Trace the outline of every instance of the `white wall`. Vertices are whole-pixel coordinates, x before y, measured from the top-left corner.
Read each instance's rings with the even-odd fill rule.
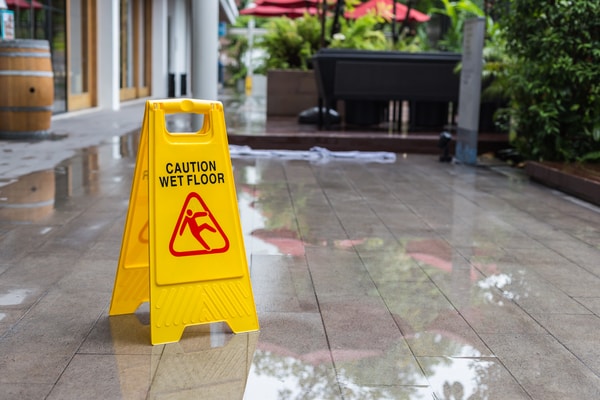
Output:
[[[204,100],[217,100],[218,94],[218,58],[219,54],[218,43],[219,0],[204,0],[200,1],[193,1],[191,13],[192,17],[192,60],[191,83],[193,97]]]
[[[152,7],[152,40],[151,69],[152,73],[151,84],[151,96],[155,98],[166,98],[168,94],[168,53],[167,32],[168,0],[153,0]]]
[[[168,50],[169,54],[168,61],[168,70],[169,74],[173,74],[175,79],[175,97],[180,97],[184,89],[180,87],[182,75],[188,75],[189,80],[188,67],[188,60],[189,48],[187,44],[189,40],[189,36],[187,27],[189,20],[189,10],[187,0],[169,0],[168,11]]]
[[[119,0],[104,0],[96,2],[97,6],[97,79],[98,107],[116,110],[120,109],[119,76],[119,45],[120,30],[119,21]]]

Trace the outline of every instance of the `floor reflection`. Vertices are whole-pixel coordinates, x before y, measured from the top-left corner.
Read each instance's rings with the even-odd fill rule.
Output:
[[[492,383],[497,379],[493,376],[499,372],[497,360],[491,359],[488,360],[461,358],[439,357],[421,358],[421,364],[425,370],[430,384],[442,399],[485,399],[490,398],[487,383]]]
[[[186,328],[183,336],[179,342],[163,345],[143,347],[151,351],[144,356],[146,362],[140,363],[140,357],[132,357],[132,354],[140,354],[141,344],[149,344],[149,313],[142,309],[134,314],[109,317],[113,347],[121,386],[122,399],[138,398],[147,389],[149,398],[174,398],[241,399],[246,389],[246,385],[260,332],[252,332],[233,335],[224,324],[200,325]]]
[[[6,185],[0,187],[0,221],[12,221],[33,222],[47,217],[51,215],[54,209],[55,193],[56,188],[55,181],[55,175],[53,170],[45,170],[26,175],[19,178],[15,181]]]
[[[178,343],[151,346],[148,304],[132,315],[107,316],[134,171],[139,133],[107,139],[101,146],[85,148],[55,167],[0,184],[0,340],[1,398],[228,399],[361,399],[467,399],[596,398],[600,384],[597,361],[599,313],[596,240],[598,213],[521,179],[518,186],[484,167],[470,170],[458,165],[440,165],[434,157],[408,155],[389,165],[333,162],[325,166],[302,160],[233,159],[237,197],[261,332],[233,335],[224,323],[189,326]],[[260,124],[249,113],[232,125]],[[139,227],[140,242],[147,242],[148,228]]]
[[[311,364],[291,356],[278,355],[274,351],[256,350],[250,373],[250,378],[243,398],[247,400],[262,399],[266,400],[283,399],[335,399],[340,397],[339,387],[331,382],[332,373],[329,366],[322,364]]]
[[[254,332],[245,334],[229,335],[228,340],[223,346],[213,347],[212,342],[214,334],[184,337],[180,342],[166,345],[159,362],[149,394],[152,397],[162,398],[176,395],[179,398],[238,399],[243,397],[259,333]]]
[[[46,219],[52,215],[57,207],[61,207],[73,197],[81,194],[96,195],[100,192],[99,172],[101,168],[99,149],[96,145],[79,150],[77,155],[61,162],[53,169],[37,171],[7,182],[0,182],[0,221],[30,223]],[[117,159],[135,156],[140,135],[132,134],[114,138],[110,158]]]

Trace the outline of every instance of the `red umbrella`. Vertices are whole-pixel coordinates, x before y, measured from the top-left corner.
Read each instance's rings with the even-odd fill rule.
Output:
[[[266,5],[284,7],[290,8],[309,7],[316,7],[320,4],[322,4],[322,0],[255,0],[255,5]]]
[[[363,16],[371,12],[388,20],[391,20],[393,15],[393,0],[370,0],[359,5],[352,10],[345,13],[345,17],[349,19],[355,19]],[[425,22],[429,20],[429,16],[417,10],[410,9],[409,20],[420,22]],[[396,2],[396,20],[401,21],[405,19],[408,8],[406,5]]]
[[[281,17],[285,16],[289,18],[297,18],[302,17],[306,13],[313,15],[318,13],[317,7],[288,7],[254,3],[254,5],[241,10],[240,11],[240,15],[248,15],[262,17]]]
[[[241,15],[249,15],[265,17],[273,17],[286,16],[290,18],[297,18],[301,17],[306,13],[313,15],[320,15],[324,0],[256,0],[246,8],[239,11]],[[329,3],[333,2],[330,0],[325,0]]]
[[[39,9],[43,8],[43,5],[37,1],[31,1],[31,5],[28,0],[6,0],[6,2],[7,6],[11,7],[22,8],[30,8],[32,5],[34,9]]]

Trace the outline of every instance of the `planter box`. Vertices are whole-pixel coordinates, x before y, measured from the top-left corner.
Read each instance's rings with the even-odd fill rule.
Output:
[[[422,104],[435,103],[437,108],[441,104],[447,110],[448,102],[458,102],[460,75],[453,71],[462,56],[457,53],[413,53],[340,49],[322,49],[312,59],[320,97],[326,107],[336,107],[338,100],[385,101],[392,100],[418,102]]]
[[[318,98],[317,88],[313,71],[289,70],[267,70],[267,91],[266,108],[267,118],[271,116],[297,117],[299,113],[309,108],[317,106]]]
[[[566,193],[600,206],[600,168],[587,170],[582,166],[548,162],[535,162],[531,161],[526,163],[525,170],[526,174],[532,179],[550,187],[555,188]]]
[[[454,103],[454,114],[458,108],[460,74],[454,71],[462,57],[460,53],[437,52],[433,53],[424,52],[414,53],[344,49],[322,49],[312,58],[319,96],[326,107],[337,108],[338,101],[377,102],[393,100],[410,102],[409,130],[414,131],[435,131],[443,129],[448,123],[455,124],[454,117],[448,117],[449,103]],[[482,102],[480,110],[480,132],[496,132],[492,117],[499,104]]]

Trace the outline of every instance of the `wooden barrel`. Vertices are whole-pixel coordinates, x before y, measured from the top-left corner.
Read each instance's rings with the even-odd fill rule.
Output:
[[[50,51],[48,41],[39,40],[18,39],[14,40],[0,41],[0,138],[7,139],[25,139],[42,137],[49,133],[54,99],[54,85]]]

